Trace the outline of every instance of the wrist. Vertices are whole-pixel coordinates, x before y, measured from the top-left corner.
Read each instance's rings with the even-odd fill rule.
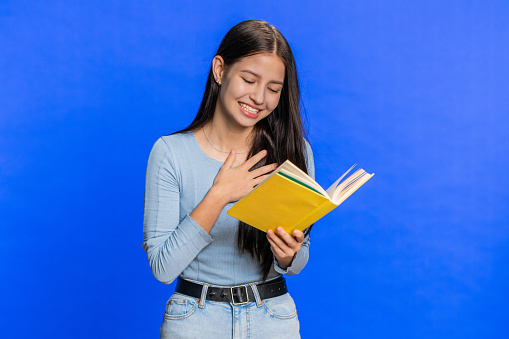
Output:
[[[279,258],[275,257],[276,261],[277,261],[278,265],[281,269],[285,270],[289,267],[290,267],[292,263],[295,256],[295,254],[293,257],[287,258]]]
[[[215,203],[219,205],[222,210],[229,202],[230,201],[226,201],[225,197],[220,188],[215,185],[213,185],[208,192],[206,196],[210,201]]]

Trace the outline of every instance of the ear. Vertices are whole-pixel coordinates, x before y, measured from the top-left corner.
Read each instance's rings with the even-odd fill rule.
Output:
[[[214,76],[219,82],[220,83],[222,82],[222,78],[224,74],[225,70],[225,65],[224,60],[221,56],[217,55],[213,58],[212,63],[212,69]]]

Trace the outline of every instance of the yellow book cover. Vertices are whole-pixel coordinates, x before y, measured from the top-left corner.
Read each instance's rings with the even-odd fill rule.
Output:
[[[227,211],[229,215],[254,227],[266,232],[270,229],[274,230],[279,226],[283,227],[290,235],[296,229],[301,231],[308,227],[340,204],[374,175],[357,168],[350,176],[345,177],[351,172],[355,165],[342,175],[329,189],[325,190],[314,180],[292,163],[288,159],[248,194]]]

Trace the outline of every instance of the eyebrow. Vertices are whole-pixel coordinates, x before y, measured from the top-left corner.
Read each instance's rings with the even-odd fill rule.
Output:
[[[246,69],[245,70],[241,70],[241,72],[246,72],[251,74],[259,78],[261,78],[259,77],[261,76],[256,73],[250,70]],[[276,80],[269,81],[272,83],[281,84],[279,85],[284,85],[284,83]]]

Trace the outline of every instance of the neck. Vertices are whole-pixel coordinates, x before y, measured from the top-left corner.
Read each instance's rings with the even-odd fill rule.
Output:
[[[210,123],[204,126],[204,131],[207,138],[214,148],[223,152],[227,152],[234,150],[239,153],[248,151],[250,147],[250,136],[253,128],[247,128],[236,125],[230,124],[222,119],[216,114]]]
[[[223,152],[228,152],[234,149],[237,153],[249,151],[251,145],[251,138],[250,138],[253,127],[249,127],[239,126],[235,121],[231,121],[225,118],[225,115],[217,113],[219,108],[216,105],[216,112],[215,112],[211,122],[204,126],[204,130],[207,138],[214,148]]]

